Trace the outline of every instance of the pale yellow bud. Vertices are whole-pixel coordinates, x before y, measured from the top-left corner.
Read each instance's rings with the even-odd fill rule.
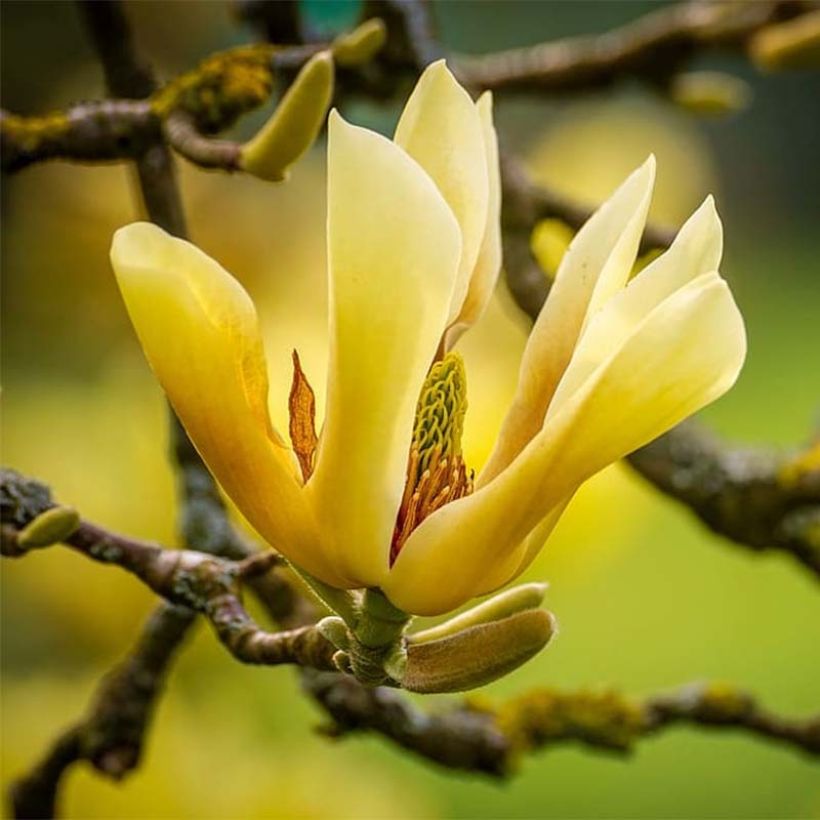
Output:
[[[528,583],[506,590],[444,622],[430,628],[408,636],[408,642],[416,644],[437,640],[464,630],[476,625],[500,620],[520,612],[539,607],[543,601],[547,586],[543,583]]]
[[[820,68],[820,11],[815,11],[777,25],[768,26],[756,34],[749,44],[749,52],[752,59],[760,68],[772,71],[802,68]]]
[[[80,517],[76,510],[67,506],[56,506],[45,511],[29,523],[19,534],[17,540],[18,546],[24,550],[49,546],[63,541],[75,532],[80,523]]]
[[[738,77],[715,71],[698,71],[680,74],[673,79],[669,89],[669,97],[676,104],[700,116],[722,116],[743,110],[750,103],[752,92],[747,83]]]
[[[317,54],[303,67],[268,121],[253,138],[241,147],[239,164],[242,169],[260,178],[271,181],[281,181],[286,179],[288,170],[311,146],[317,137],[325,119],[333,95],[334,77],[333,58],[328,50]]]
[[[387,33],[385,23],[379,18],[373,18],[363,23],[351,32],[339,35],[332,44],[332,51],[336,62],[339,66],[350,67],[366,63],[385,45]]]
[[[530,244],[532,252],[539,266],[550,279],[554,279],[561,261],[574,235],[573,230],[565,223],[557,219],[546,219],[539,222],[535,227],[532,234]]]
[[[335,616],[329,616],[322,619],[316,624],[316,628],[323,637],[340,650],[348,650],[351,644],[350,635],[347,625],[341,617]]]

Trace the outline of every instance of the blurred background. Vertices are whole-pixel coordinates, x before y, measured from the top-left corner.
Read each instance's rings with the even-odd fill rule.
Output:
[[[555,817],[820,817],[820,780],[816,766],[793,751],[738,735],[679,728],[644,742],[628,761],[568,745],[528,758],[515,778],[502,784],[439,770],[371,736],[332,742],[313,731],[323,718],[299,693],[295,674],[286,669],[243,668],[202,627],[175,668],[139,771],[117,786],[78,766],[67,779],[63,804],[70,817],[324,818]],[[745,441],[793,444],[805,439],[816,422],[820,394],[820,247],[819,78],[806,72],[760,76],[736,59],[713,57],[697,66],[727,69],[748,80],[755,94],[750,108],[723,120],[702,120],[637,86],[562,101],[497,100],[500,135],[545,183],[591,203],[602,198],[651,151],[659,158],[654,220],[679,225],[708,193],[714,193],[726,228],[724,270],[747,320],[749,361],[737,387],[704,415],[719,432]],[[107,260],[111,233],[137,216],[130,170],[120,165],[87,167],[49,162],[3,180],[2,289],[2,462],[50,483],[59,499],[109,528],[176,544],[164,403],[126,318]],[[748,688],[779,712],[798,715],[820,707],[820,599],[815,581],[786,555],[756,555],[722,541],[620,464],[597,477],[580,493],[528,577],[549,580],[548,606],[558,615],[562,633],[546,652],[485,694],[498,700],[538,685],[621,689],[636,696],[698,679],[728,680]],[[150,595],[124,574],[58,548],[2,565],[2,767],[4,787],[37,759],[51,738],[83,711],[98,678],[129,646],[153,603]],[[273,418],[284,425],[291,349],[296,346],[322,406],[325,360],[324,161],[321,143],[282,186],[180,166],[192,238],[238,277],[256,300],[267,338]],[[72,3],[2,2],[2,106],[20,113],[42,112],[104,93]],[[444,41],[451,49],[479,52],[611,28],[660,5],[646,2],[464,2],[436,3]],[[470,402],[466,435],[467,462],[478,467],[486,456],[513,390],[527,326],[502,285],[485,319],[465,340]],[[252,39],[223,2],[130,2],[139,45],[164,78],[186,70],[211,52]],[[331,31],[352,23],[358,10],[353,2],[308,2],[314,21]],[[346,112],[354,121],[390,131],[398,112],[362,106]],[[265,111],[243,121],[236,133],[250,134]],[[447,706],[445,697],[425,700],[427,709]]]

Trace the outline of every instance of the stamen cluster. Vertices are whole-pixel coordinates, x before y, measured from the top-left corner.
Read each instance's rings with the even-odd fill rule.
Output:
[[[407,481],[399,510],[391,548],[390,564],[395,561],[403,544],[412,532],[427,517],[445,504],[469,494],[473,491],[473,471],[468,472],[461,453],[461,441],[467,404],[466,395],[466,377],[461,356],[452,352],[433,364],[423,385],[417,406],[407,470]]]

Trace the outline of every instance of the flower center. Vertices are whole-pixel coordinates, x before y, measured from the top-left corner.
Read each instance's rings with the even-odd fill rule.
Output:
[[[429,515],[447,503],[467,495],[473,491],[473,471],[467,471],[461,452],[461,442],[464,418],[467,406],[465,369],[460,355],[451,352],[433,364],[423,384],[416,410],[412,441],[408,460],[406,484],[398,514],[391,547],[390,564],[394,563],[404,543],[412,532]]]

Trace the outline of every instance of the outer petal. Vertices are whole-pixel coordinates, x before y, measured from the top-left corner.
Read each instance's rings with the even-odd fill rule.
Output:
[[[114,237],[111,252],[112,263],[131,319],[150,363],[183,425],[214,476],[260,535],[297,564],[331,584],[342,582],[318,544],[314,522],[301,490],[290,451],[270,426],[267,407],[267,372],[255,309],[247,293],[222,267],[192,244],[172,237],[150,223],[136,223],[118,230]]]
[[[409,538],[390,573],[386,590],[395,605],[419,614],[435,614],[454,608],[482,590],[483,583],[546,515],[596,471],[653,439],[726,391],[736,379],[745,355],[745,336],[742,320],[726,284],[714,273],[703,275],[667,298],[639,325],[625,342],[571,397],[505,472],[473,495],[448,505],[429,517]]]
[[[458,220],[462,236],[462,251],[448,319],[448,324],[458,314],[466,295],[486,229],[489,186],[483,123],[475,104],[449,71],[444,60],[429,65],[420,78],[404,109],[396,129],[394,140],[424,168],[436,184]]]
[[[328,239],[331,343],[326,416],[315,469],[307,489],[346,577],[362,586],[378,585],[388,567],[390,541],[403,488],[416,401],[444,328],[460,255],[460,232],[452,212],[427,174],[398,146],[377,134],[348,124],[335,112],[329,121]]]
[[[655,170],[654,158],[650,157],[642,167],[633,173],[595,213],[576,235],[561,263],[548,298],[532,330],[523,356],[516,394],[501,429],[495,449],[478,479],[478,486],[488,483],[506,467],[541,428],[555,389],[571,357],[578,338],[589,316],[627,281],[635,260],[651,197]]]
[[[476,105],[482,124],[486,157],[489,188],[486,227],[475,268],[470,279],[467,293],[458,315],[453,321],[445,336],[445,350],[451,349],[463,332],[476,322],[482,315],[493,293],[500,272],[502,255],[500,222],[501,190],[498,145],[493,121],[491,92],[485,92],[479,99]]]
[[[516,548],[505,557],[503,561],[499,562],[485,578],[476,593],[476,597],[488,594],[503,586],[523,572],[535,558],[558,523],[574,494],[573,492],[555,505]]]
[[[703,204],[682,227],[671,247],[643,270],[621,291],[611,298],[601,310],[591,318],[578,343],[567,368],[553,396],[546,418],[551,418],[565,401],[608,356],[623,343],[632,331],[654,308],[675,291],[702,274],[717,270],[722,254],[722,227],[711,196]]]

